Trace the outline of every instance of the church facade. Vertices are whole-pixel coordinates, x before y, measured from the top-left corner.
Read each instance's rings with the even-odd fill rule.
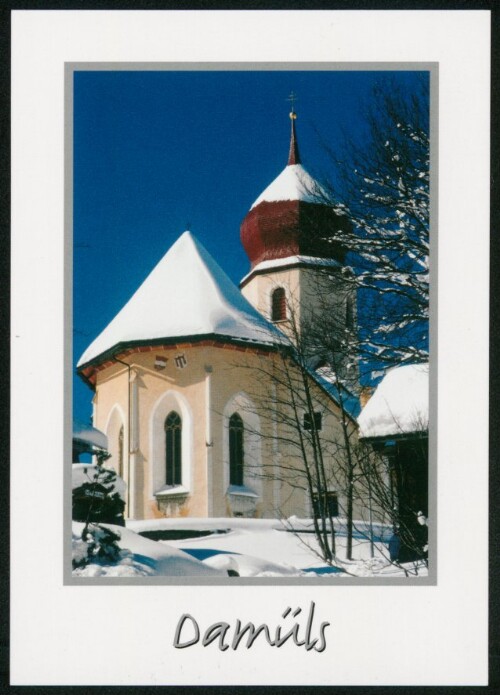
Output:
[[[110,464],[127,482],[127,517],[136,519],[169,516],[214,517],[238,516],[261,517],[311,517],[315,508],[303,461],[303,434],[314,428],[333,450],[345,434],[346,426],[355,437],[356,398],[340,399],[323,364],[311,365],[310,373],[285,360],[317,311],[336,315],[340,324],[351,330],[355,321],[355,295],[342,290],[336,279],[343,266],[345,251],[338,243],[324,241],[347,226],[349,222],[323,199],[323,191],[301,165],[292,110],[290,151],[285,169],[256,200],[241,224],[241,239],[250,261],[250,269],[238,289],[190,231],[181,235],[119,313],[85,351],[77,365],[78,373],[93,391],[93,424],[108,435]],[[332,454],[325,467],[333,506],[343,510],[346,486],[344,471],[336,470]],[[314,402],[314,413],[303,406],[304,377],[309,400]]]

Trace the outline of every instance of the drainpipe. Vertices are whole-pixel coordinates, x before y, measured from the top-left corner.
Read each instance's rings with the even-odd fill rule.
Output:
[[[373,522],[372,499],[371,474],[371,468],[369,464],[367,480],[368,484],[369,504],[369,526],[370,548],[370,557],[374,559],[374,545]]]
[[[207,480],[207,514],[209,518],[213,515],[213,443],[212,434],[211,411],[211,377],[213,369],[211,365],[205,365],[205,397],[206,409],[205,413],[206,421],[206,450]]]
[[[125,366],[128,370],[127,407],[127,514],[128,518],[133,518],[131,511],[131,496],[130,492],[131,488],[131,478],[130,461],[132,452],[131,449],[131,399],[130,395],[131,373],[131,365],[124,361],[113,355],[113,360]]]
[[[280,469],[281,453],[279,452],[278,439],[278,427],[277,416],[272,418],[272,446],[273,474],[273,506],[275,511],[280,510]],[[271,398],[274,409],[277,413],[277,396],[276,383],[271,383]]]

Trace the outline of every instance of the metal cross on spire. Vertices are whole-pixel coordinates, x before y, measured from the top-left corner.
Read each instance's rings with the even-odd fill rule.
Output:
[[[289,115],[291,120],[291,136],[289,154],[288,161],[287,165],[295,165],[300,164],[300,158],[298,146],[295,129],[295,121],[297,117],[295,110],[295,102],[297,99],[297,95],[292,91],[287,99],[292,105],[292,109]]]
[[[292,91],[291,92],[288,98],[286,99],[291,102],[291,112],[290,117],[292,118],[296,117],[295,112],[295,103],[298,99],[297,95]]]

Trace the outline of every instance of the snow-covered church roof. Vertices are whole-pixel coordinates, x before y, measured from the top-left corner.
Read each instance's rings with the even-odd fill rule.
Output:
[[[415,364],[396,367],[389,370],[376,389],[373,395],[360,413],[358,420],[360,436],[367,438],[392,436],[427,431],[429,421],[429,364]]]
[[[203,246],[190,232],[186,231],[178,239],[156,266],[128,302],[81,356],[77,366],[81,367],[121,344],[142,343],[152,340],[214,335],[242,341],[250,341],[261,345],[282,343],[286,341],[283,334],[254,309]]]

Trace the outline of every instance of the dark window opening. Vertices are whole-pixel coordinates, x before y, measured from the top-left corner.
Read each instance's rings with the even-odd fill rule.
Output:
[[[321,494],[315,494],[313,498],[313,510],[315,518],[333,517],[337,517],[339,514],[338,498],[337,493],[328,491],[328,492]]]
[[[321,431],[322,427],[322,412],[314,412],[313,416],[314,420],[311,419],[311,413],[308,412],[304,414],[303,425],[304,429],[308,431],[312,430],[312,422],[314,421],[314,427],[316,431]]]
[[[273,292],[271,296],[271,318],[273,322],[279,321],[286,320],[287,316],[286,297],[284,288],[278,286]]]
[[[120,428],[118,438],[118,472],[117,470],[119,476],[123,477],[124,452],[124,429],[123,424]]]
[[[229,454],[230,476],[230,485],[243,486],[244,468],[244,428],[242,419],[236,412],[229,418]]]
[[[351,298],[348,298],[346,304],[346,324],[347,328],[353,328],[354,324],[354,311],[353,302]]]
[[[167,417],[165,421],[166,455],[166,485],[180,485],[182,482],[181,468],[182,462],[181,448],[182,440],[182,421],[180,417],[176,412],[172,411]]]

